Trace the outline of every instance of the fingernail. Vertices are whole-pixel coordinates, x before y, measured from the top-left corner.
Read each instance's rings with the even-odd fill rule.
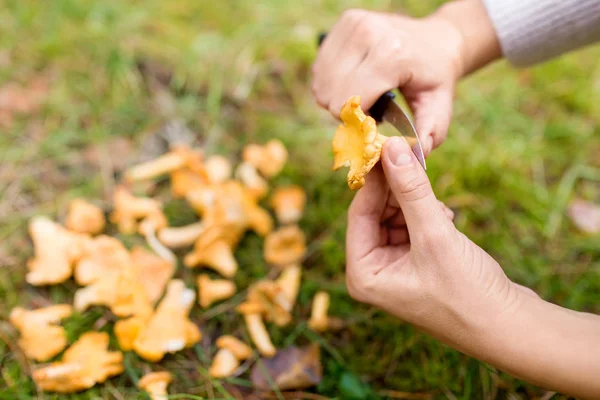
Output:
[[[401,166],[409,164],[412,162],[412,158],[411,149],[405,141],[399,137],[393,137],[388,140],[389,144],[387,146],[387,156],[392,163],[397,166]]]
[[[432,135],[428,135],[425,140],[425,151],[428,153],[426,154],[430,154],[433,149],[433,137]]]

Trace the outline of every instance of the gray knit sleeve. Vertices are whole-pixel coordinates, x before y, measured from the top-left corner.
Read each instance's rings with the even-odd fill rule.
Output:
[[[526,66],[541,62],[569,51],[595,42],[600,41],[600,0],[483,0],[490,17],[498,35],[504,55],[510,62],[517,66]]]

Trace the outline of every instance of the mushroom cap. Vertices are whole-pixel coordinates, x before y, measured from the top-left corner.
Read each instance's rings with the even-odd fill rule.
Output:
[[[28,358],[41,362],[46,361],[61,352],[67,345],[67,340],[65,331],[63,327],[54,325],[69,316],[72,312],[72,306],[65,304],[58,304],[33,310],[29,310],[19,307],[14,308],[11,312],[9,317],[10,323],[18,329],[20,333],[19,346]]]
[[[31,219],[29,223],[29,229],[35,250],[35,257],[28,262],[29,273],[26,276],[26,281],[33,285],[42,285],[62,283],[72,276],[73,266],[82,256],[86,245],[89,239],[88,235],[71,232],[46,217],[40,216],[36,216]]]
[[[283,266],[296,263],[302,259],[306,252],[305,236],[298,226],[294,225],[289,225],[272,232],[266,237],[264,251],[264,256],[266,261],[274,265]]]
[[[343,105],[340,115],[343,124],[339,125],[335,133],[332,145],[334,157],[334,165],[332,169],[336,170],[344,166],[350,167],[347,179],[349,187],[353,190],[360,189],[364,184],[366,175],[373,168],[380,158],[383,144],[387,138],[377,132],[377,126],[375,121],[371,116],[366,116],[360,107],[360,96],[353,96]]]
[[[268,183],[264,178],[260,176],[255,166],[247,162],[241,162],[236,169],[235,174],[236,178],[240,180],[253,198],[258,199],[265,197],[269,189]]]
[[[219,279],[211,280],[207,274],[201,274],[197,280],[199,295],[199,303],[202,308],[208,308],[212,303],[229,298],[235,294],[236,288],[234,282],[224,279]]]
[[[130,257],[129,253],[125,247],[118,239],[105,235],[101,235],[87,242],[83,255],[74,268],[74,276],[77,283],[81,285],[88,285],[108,275],[113,275],[119,273],[130,264]]]
[[[184,265],[191,268],[200,265],[204,265],[218,272],[224,277],[231,278],[236,274],[238,267],[237,261],[235,259],[230,245],[225,240],[217,239],[205,245],[204,244],[198,245],[199,241],[195,247],[193,252],[187,254],[184,258]]]
[[[209,183],[208,177],[205,171],[193,171],[187,168],[184,168],[174,171],[170,174],[171,192],[175,198],[183,198],[190,192],[201,189]]]
[[[154,372],[148,373],[141,377],[137,384],[138,387],[143,390],[152,395],[165,395],[167,394],[166,390],[167,386],[171,383],[173,378],[171,373],[166,371],[162,371],[158,372]]]
[[[148,321],[148,318],[142,317],[134,316],[126,319],[121,319],[116,322],[114,326],[114,332],[120,347],[122,351],[129,351],[133,349],[134,342]]]
[[[209,182],[212,183],[221,183],[231,178],[232,174],[232,167],[230,161],[226,158],[222,156],[218,155],[212,155],[206,160],[205,167]]]
[[[106,223],[103,211],[101,208],[82,199],[75,199],[70,202],[65,224],[67,228],[75,232],[89,234],[96,234],[100,232],[104,229]]]
[[[161,203],[154,199],[142,197],[135,197],[124,185],[118,185],[115,190],[113,196],[114,210],[110,217],[111,221],[118,225],[119,232],[126,234],[133,234],[137,229],[137,224],[138,220],[146,220],[152,223],[155,229],[159,229],[163,227],[167,226],[167,220],[162,211]]]
[[[276,139],[272,139],[263,146],[255,144],[250,144],[244,148],[242,157],[245,162],[249,163],[259,170],[265,177],[270,178],[278,174],[283,168],[288,158],[288,154],[286,149],[282,142]]]
[[[104,332],[86,332],[63,354],[62,360],[35,370],[32,376],[37,385],[44,390],[49,391],[67,393],[88,389],[97,383],[101,383],[110,377],[122,373],[124,369],[122,364],[123,356],[121,352],[108,352],[109,336]]]
[[[232,376],[241,363],[236,357],[233,352],[225,348],[220,348],[217,352],[214,358],[210,367],[209,372],[210,376],[216,378],[223,378]]]
[[[291,322],[291,313],[290,315],[291,306],[282,290],[276,282],[268,280],[263,280],[255,283],[249,288],[248,295],[248,299],[246,307],[250,309],[255,305],[260,305],[260,309],[267,321],[272,321],[279,326],[284,326]]]
[[[291,185],[277,188],[271,198],[271,205],[274,209],[279,222],[283,224],[289,224],[298,222],[302,216],[306,202],[306,194],[302,188],[296,185]]]
[[[251,357],[253,353],[252,348],[243,342],[239,339],[231,335],[225,335],[218,338],[216,342],[216,346],[220,349],[226,349],[232,352],[238,360],[243,360],[247,359]]]
[[[195,292],[191,289],[187,289],[183,281],[179,280],[172,280],[168,283],[166,294],[160,302],[151,318],[139,334],[133,344],[135,352],[148,361],[156,362],[163,358],[166,353],[172,353],[193,345],[200,340],[201,334],[197,326],[189,320],[188,316],[195,299]]]
[[[159,256],[153,252],[141,247],[137,246],[132,249],[130,254],[132,266],[136,269],[136,274],[147,295],[150,302],[154,304],[162,295],[167,284],[175,272],[176,264]]]

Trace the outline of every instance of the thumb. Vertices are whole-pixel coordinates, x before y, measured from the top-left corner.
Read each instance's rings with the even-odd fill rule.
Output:
[[[403,138],[395,136],[388,139],[385,143],[381,160],[387,181],[391,190],[399,205],[405,218],[409,233],[421,232],[425,233],[431,230],[438,230],[448,222],[434,194],[427,175],[412,152],[407,142]]]

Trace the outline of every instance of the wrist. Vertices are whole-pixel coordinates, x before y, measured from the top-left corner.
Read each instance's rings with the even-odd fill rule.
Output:
[[[430,18],[444,20],[453,26],[459,33],[461,37],[460,50],[457,56],[459,60],[456,64],[460,66],[459,73],[459,77],[463,77],[492,62],[497,59],[501,58],[502,53],[495,29],[488,15],[482,0],[456,0],[445,4],[438,9]]]

